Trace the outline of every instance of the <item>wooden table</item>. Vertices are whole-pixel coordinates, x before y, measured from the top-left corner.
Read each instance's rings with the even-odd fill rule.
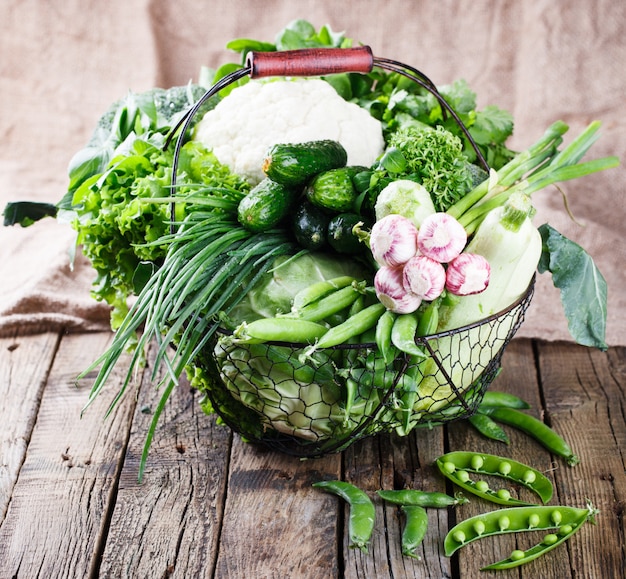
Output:
[[[531,414],[544,419],[570,442],[582,462],[573,468],[548,453],[531,438],[505,426],[512,442],[509,446],[482,438],[465,422],[415,432],[405,439],[385,435],[361,441],[341,454],[303,461],[253,446],[202,413],[193,391],[184,383],[171,396],[154,439],[143,483],[137,482],[140,457],[151,414],[159,394],[147,379],[103,420],[116,383],[80,417],[90,385],[89,379],[76,384],[75,377],[108,344],[109,333],[63,335],[45,333],[33,336],[17,336],[0,340],[0,421],[1,435],[0,496],[0,578],[132,577],[345,578],[540,577],[612,578],[624,576],[625,546],[626,348],[614,348],[604,353],[569,344],[515,339],[504,354],[503,370],[491,389],[516,393],[532,403]],[[401,516],[395,508],[376,500],[376,527],[368,554],[347,547],[346,508],[340,499],[310,487],[317,480],[335,478],[351,481],[373,495],[378,488],[414,488],[454,492],[432,466],[435,458],[447,450],[476,450],[512,457],[546,472],[556,485],[552,503],[583,507],[588,499],[601,511],[596,525],[587,524],[565,544],[519,570],[480,573],[479,567],[507,556],[517,545],[531,545],[530,533],[487,538],[467,546],[450,559],[443,555],[442,539],[454,521],[499,507],[477,498],[452,509],[429,509],[429,527],[417,561],[400,553]]]

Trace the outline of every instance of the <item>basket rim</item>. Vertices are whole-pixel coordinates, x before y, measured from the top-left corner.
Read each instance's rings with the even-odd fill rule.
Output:
[[[478,321],[463,326],[424,336],[415,336],[416,342],[422,345],[428,344],[428,342],[460,333],[485,325],[507,315],[525,302],[530,302],[534,293],[534,289],[536,278],[536,272],[532,278],[527,288],[522,295],[507,307]],[[337,350],[346,349],[376,349],[378,345],[374,342],[364,342],[355,344],[349,343],[344,343],[328,348]],[[301,342],[271,341],[267,341],[266,344],[281,346],[287,346],[293,348],[305,348],[311,345],[309,343]],[[232,331],[218,326],[216,332],[223,335],[231,335]]]

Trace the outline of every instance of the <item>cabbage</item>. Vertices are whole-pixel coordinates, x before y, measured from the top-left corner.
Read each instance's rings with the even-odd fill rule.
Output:
[[[194,373],[194,386],[206,392],[221,413],[228,414],[228,419],[240,426],[239,431],[251,438],[259,438],[258,433],[270,430],[294,436],[306,441],[327,440],[334,443],[347,437],[366,418],[374,412],[380,401],[378,390],[371,386],[360,386],[349,401],[346,380],[356,362],[356,351],[352,351],[352,359],[346,351],[321,350],[306,363],[300,361],[302,350],[295,346],[284,345],[239,343],[228,334],[219,332],[213,346],[211,363],[200,358],[195,361],[204,371]],[[244,321],[273,317],[277,314],[291,311],[294,296],[300,291],[317,282],[344,276],[350,276],[360,280],[371,280],[373,274],[369,266],[354,259],[347,259],[338,255],[317,252],[277,257],[272,267],[247,293],[229,313],[227,323],[232,329]],[[239,424],[236,415],[238,406],[246,411],[245,424]],[[258,415],[258,421],[250,420],[249,409]],[[227,390],[233,400],[225,400],[223,394]],[[203,408],[210,411],[210,405],[204,403]]]
[[[301,254],[297,256],[281,256],[276,258],[273,266],[268,273],[264,275],[246,295],[240,303],[233,308],[229,314],[230,320],[235,326],[244,321],[249,322],[261,318],[270,318],[280,313],[290,312],[291,308],[293,297],[301,290],[317,282],[348,275],[360,279],[367,279],[372,277],[370,270],[363,264],[352,259],[319,252]]]

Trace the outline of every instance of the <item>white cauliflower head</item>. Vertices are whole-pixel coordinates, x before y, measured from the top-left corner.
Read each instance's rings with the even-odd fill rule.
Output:
[[[296,143],[327,139],[340,142],[346,150],[349,165],[371,166],[383,150],[384,144],[381,123],[356,104],[347,102],[327,83],[320,79],[302,79],[292,80],[283,79],[268,81],[250,81],[244,85],[236,88],[212,110],[206,113],[196,126],[194,138],[212,150],[220,162],[229,166],[232,170],[255,184],[263,179],[262,163],[269,146],[280,143]]]

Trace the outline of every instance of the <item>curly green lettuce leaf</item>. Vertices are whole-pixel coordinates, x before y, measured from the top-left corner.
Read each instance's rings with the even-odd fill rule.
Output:
[[[606,281],[590,256],[582,247],[564,236],[547,223],[539,227],[543,242],[543,250],[538,269],[540,273],[551,272],[554,286],[560,290],[561,300],[570,333],[577,343],[605,351],[608,347],[606,342],[607,298],[607,286]]]

